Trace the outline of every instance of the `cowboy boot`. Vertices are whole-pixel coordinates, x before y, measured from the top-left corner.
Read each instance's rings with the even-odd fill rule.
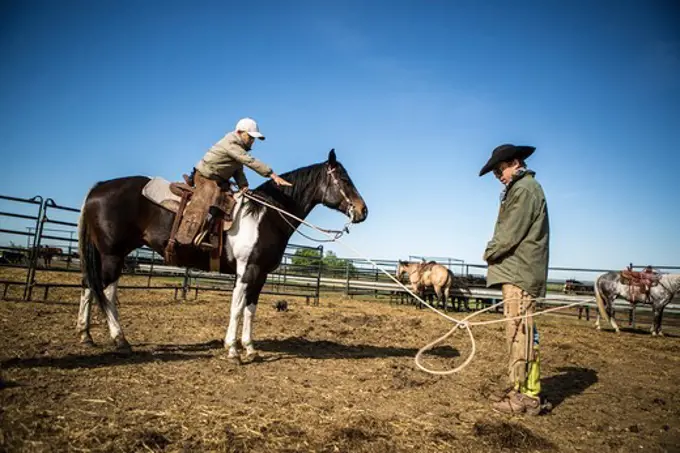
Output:
[[[544,408],[542,405],[539,397],[533,397],[517,392],[510,392],[501,402],[496,402],[491,404],[492,409],[498,412],[508,414],[525,414],[535,416],[539,415]]]
[[[216,182],[207,178],[197,172],[194,177],[196,188],[191,198],[191,202],[186,208],[176,235],[177,243],[184,245],[199,244],[203,238],[198,238],[197,235],[205,236],[204,229],[209,220],[208,216],[210,207],[214,204],[216,193],[219,189]]]

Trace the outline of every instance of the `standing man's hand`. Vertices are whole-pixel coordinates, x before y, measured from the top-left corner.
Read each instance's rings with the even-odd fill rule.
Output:
[[[288,187],[292,186],[292,184],[282,178],[275,173],[273,171],[270,177],[278,186],[288,186]]]

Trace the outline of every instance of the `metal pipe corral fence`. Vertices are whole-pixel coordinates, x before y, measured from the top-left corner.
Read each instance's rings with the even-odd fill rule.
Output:
[[[0,299],[35,300],[34,290],[41,290],[39,300],[48,300],[50,292],[56,288],[79,289],[78,277],[68,278],[68,274],[80,274],[79,263],[77,229],[79,209],[60,205],[54,199],[38,196],[27,198],[0,195],[0,267],[13,269],[12,278],[0,277]],[[418,305],[408,293],[386,276],[374,265],[363,260],[338,257],[331,253],[324,257],[324,246],[311,247],[289,243],[278,268],[268,276],[262,294],[304,298],[308,303],[319,304],[322,293],[339,293],[352,298],[388,299],[390,303]],[[138,278],[128,285],[120,285],[119,289],[165,291],[173,293],[175,299],[186,300],[192,292],[196,299],[201,292],[231,293],[234,285],[234,276],[166,266],[162,257],[152,250],[145,247],[133,251],[125,260],[123,276],[146,278],[144,285]],[[435,261],[446,266],[471,289],[471,295],[455,292],[449,305],[440,308],[448,310],[460,310],[472,303],[478,308],[501,300],[500,291],[485,288],[486,265],[466,262],[460,258],[410,255],[408,261]],[[549,293],[544,305],[563,304],[592,294],[592,283],[598,275],[611,269],[551,267],[549,271]],[[373,261],[394,275],[399,260],[377,259]],[[629,322],[634,325],[637,311],[644,313],[649,310],[645,307],[616,304],[629,309]],[[665,312],[671,314],[680,314],[680,301],[677,297]],[[589,318],[592,303],[578,309],[578,316]],[[661,271],[679,271],[680,266],[664,265],[654,267]],[[45,275],[58,271],[64,281],[46,280]],[[566,281],[577,282],[578,291],[566,292]],[[20,245],[6,238],[25,238],[26,246]],[[633,266],[639,270],[647,264]]]

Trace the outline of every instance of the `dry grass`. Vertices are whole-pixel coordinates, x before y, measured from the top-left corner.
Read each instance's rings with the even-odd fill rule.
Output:
[[[461,373],[450,377],[432,377],[414,368],[413,358],[418,348],[448,329],[448,325],[432,314],[409,307],[324,297],[317,308],[289,298],[289,312],[277,312],[272,305],[279,297],[262,297],[254,336],[262,358],[239,366],[226,359],[221,343],[226,328],[229,302],[223,296],[204,293],[196,301],[173,302],[172,293],[131,291],[120,294],[122,324],[135,352],[125,357],[114,352],[98,315],[92,330],[98,347],[89,350],[77,344],[74,328],[77,310],[76,296],[66,294],[61,303],[0,302],[0,370],[3,388],[0,392],[0,451],[61,451],[382,452],[596,451],[600,452],[675,451],[680,441],[680,336],[655,338],[641,332],[596,332],[590,324],[562,317],[541,318],[544,391],[555,407],[551,414],[540,417],[505,417],[490,411],[486,398],[490,392],[504,385],[505,355],[502,327],[475,328],[479,348],[475,361]],[[470,345],[460,337],[428,357],[430,365],[449,368],[467,357]]]

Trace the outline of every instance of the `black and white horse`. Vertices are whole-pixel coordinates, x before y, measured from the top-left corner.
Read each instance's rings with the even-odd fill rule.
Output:
[[[84,285],[78,317],[77,328],[82,343],[93,344],[89,329],[92,299],[96,298],[106,317],[111,337],[118,348],[130,351],[130,346],[122,331],[117,310],[117,286],[124,264],[125,256],[138,247],[146,245],[162,255],[168,241],[175,214],[151,202],[142,195],[142,189],[149,182],[149,178],[138,176],[100,182],[91,189],[85,200],[79,222],[79,243]],[[236,338],[238,324],[243,314],[242,344],[248,356],[256,354],[252,339],[253,322],[259,296],[268,274],[279,265],[288,242],[300,222],[293,219],[284,219],[282,214],[246,198],[236,215],[233,225],[225,235],[224,245],[226,250],[220,263],[220,273],[235,274],[236,279],[232,297],[230,319],[225,340],[229,357],[238,358],[239,354]],[[292,187],[279,188],[269,180],[253,190],[253,195],[298,217],[304,219],[319,203],[346,214],[354,224],[364,221],[368,215],[367,207],[344,167],[336,159],[335,151],[331,149],[327,161],[292,171],[281,176],[292,183]],[[180,266],[209,270],[209,252],[192,248],[186,250],[178,249],[176,255]]]
[[[657,284],[651,288],[648,295],[639,290],[633,290],[631,295],[631,287],[626,283],[622,283],[620,272],[608,272],[597,277],[594,288],[599,311],[595,326],[600,330],[600,316],[614,328],[616,332],[621,332],[615,320],[614,311],[614,301],[618,296],[634,304],[638,303],[651,304],[654,316],[653,324],[650,330],[653,335],[662,335],[662,320],[663,310],[680,290],[680,274],[663,274]]]

